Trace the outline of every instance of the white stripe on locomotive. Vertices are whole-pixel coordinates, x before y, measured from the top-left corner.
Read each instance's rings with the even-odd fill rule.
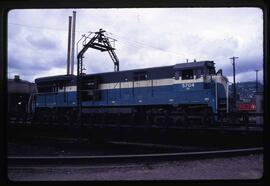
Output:
[[[149,87],[174,85],[178,84],[191,83],[204,83],[202,82],[208,83],[211,81],[211,77],[209,76],[205,76],[207,77],[202,77],[195,79],[182,80],[180,77],[178,81],[173,78],[159,79],[151,80],[131,81],[123,82],[111,83],[107,83],[99,84],[99,89],[102,90],[111,89],[128,88]],[[212,80],[213,80],[218,83],[220,83],[225,87],[225,91],[227,89],[227,85],[226,80],[222,77],[224,76],[212,76]],[[77,87],[75,86],[67,86],[66,88],[66,92],[72,92],[77,90]]]

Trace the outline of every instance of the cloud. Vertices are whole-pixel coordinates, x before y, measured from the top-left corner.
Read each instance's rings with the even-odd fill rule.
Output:
[[[115,51],[120,61],[120,69],[124,70],[169,65],[185,62],[187,58],[191,61],[195,60],[214,60],[216,64],[216,69],[222,68],[225,75],[232,76],[232,66],[229,58],[233,56],[238,56],[236,64],[236,70],[239,80],[245,80],[245,76],[240,75],[258,69],[262,69],[263,45],[263,26],[262,11],[257,8],[192,8],[138,9],[134,8],[132,9],[77,9],[76,42],[80,39],[82,34],[102,28],[106,30],[109,36],[117,39]],[[66,66],[68,16],[72,14],[72,9],[38,9],[24,10],[11,10],[8,15],[8,57],[9,71],[12,76],[15,73],[24,74],[27,80],[31,81],[40,74],[44,76],[56,73],[60,73],[65,74]],[[89,49],[85,54],[84,63],[88,73],[95,73],[113,71],[113,63],[107,53]]]
[[[41,71],[45,72],[50,69],[56,67],[60,68],[64,68],[66,64],[66,59],[62,58],[51,58],[53,59],[48,58],[47,60],[41,59],[37,59],[34,61],[33,59],[29,60],[23,60],[12,55],[9,56],[9,61],[8,66],[9,68],[18,70],[25,69],[26,71],[30,71],[37,72]]]
[[[18,70],[25,69],[27,69],[29,71],[34,69],[36,71],[44,71],[49,69],[49,66],[45,64],[41,63],[38,63],[38,59],[36,62],[25,60],[25,61],[21,59],[16,57],[17,56],[10,55],[9,60],[9,64],[8,62],[9,68],[10,68]]]
[[[33,48],[40,50],[56,50],[58,47],[57,43],[50,38],[46,37],[32,38],[34,37],[29,36],[25,39],[32,45]]]
[[[252,82],[256,81],[256,72],[253,70],[249,71],[247,71],[240,73],[236,74],[236,78],[235,76],[236,82],[243,82],[254,81]],[[263,75],[262,71],[259,71],[258,74],[258,81],[262,83],[263,81]],[[228,76],[228,80],[229,79],[232,84],[233,82],[233,76]]]

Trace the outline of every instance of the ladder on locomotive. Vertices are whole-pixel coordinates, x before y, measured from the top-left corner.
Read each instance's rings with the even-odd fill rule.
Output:
[[[94,33],[95,34],[92,38],[89,36],[93,33],[91,33],[87,36],[83,35],[81,39],[77,42],[77,50],[78,48],[78,44],[84,37],[84,41],[82,42],[83,46],[83,47],[77,55],[77,104],[81,114],[82,106],[82,95],[83,81],[83,62],[84,54],[87,50],[89,48],[97,49],[98,50],[102,52],[103,52],[107,51],[109,54],[114,64],[114,71],[119,71],[119,60],[117,56],[114,51],[115,49],[111,44],[109,39],[113,40],[113,42],[117,40],[108,37],[104,35],[105,31],[105,30],[100,29],[99,31]],[[95,88],[90,91],[96,92],[97,90],[97,81],[95,81]],[[86,40],[89,39],[87,43]]]

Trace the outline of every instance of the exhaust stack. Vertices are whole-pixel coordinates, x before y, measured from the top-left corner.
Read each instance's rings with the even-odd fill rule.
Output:
[[[76,18],[76,11],[73,11],[72,26],[72,43],[71,47],[72,45],[71,54],[71,65],[70,63],[71,67],[71,73],[69,74],[73,75],[74,73],[74,57],[75,41],[75,34]]]
[[[70,55],[71,45],[70,47],[71,43],[71,26],[72,18],[73,17],[69,16],[68,32],[68,43],[67,58],[67,75],[70,75]]]

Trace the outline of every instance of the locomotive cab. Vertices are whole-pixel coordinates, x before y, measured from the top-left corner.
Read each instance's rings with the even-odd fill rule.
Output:
[[[175,76],[175,82],[174,84],[176,92],[180,93],[185,92],[183,93],[187,95],[182,95],[183,99],[189,99],[189,104],[195,104],[196,102],[200,105],[208,105],[214,113],[224,112],[228,111],[228,82],[227,78],[223,76],[221,71],[216,72],[214,64],[216,64],[212,61],[203,61],[201,62],[196,62],[177,64],[174,66]],[[179,86],[180,83],[183,86]]]
[[[75,115],[76,114],[73,108],[76,106],[76,89],[77,91],[76,82],[76,76],[72,75],[58,75],[60,76],[55,76],[39,78],[35,79],[36,86],[37,84],[38,93],[31,96],[33,119],[35,121],[40,121],[44,122],[49,121],[56,121],[61,122],[70,120],[67,118],[76,118]]]
[[[61,75],[59,76],[55,76],[40,78],[36,79],[35,82],[37,85],[38,92],[34,97],[34,103],[35,103],[34,107],[43,108],[64,107],[69,106],[76,105],[76,95],[75,93],[77,88],[76,87],[76,76],[72,75]]]

